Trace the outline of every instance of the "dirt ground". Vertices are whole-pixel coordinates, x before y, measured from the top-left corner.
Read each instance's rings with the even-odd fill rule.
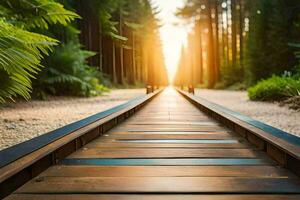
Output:
[[[277,128],[281,129],[292,134],[296,135],[300,137],[300,111],[292,110],[286,105],[282,107],[279,103],[252,101],[250,101],[245,91],[237,91],[217,90],[197,89],[195,94],[208,100],[226,107],[230,109],[248,116]]]
[[[85,98],[63,97],[59,97],[51,98],[46,101],[39,101],[35,100],[27,102],[19,102],[0,106],[0,149],[3,149],[18,143],[22,142],[70,123],[105,110],[125,102],[135,97],[145,94],[145,89],[118,89],[99,97]]]

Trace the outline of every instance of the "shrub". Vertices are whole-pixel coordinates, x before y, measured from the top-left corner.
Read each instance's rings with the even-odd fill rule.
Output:
[[[289,97],[300,95],[300,80],[291,77],[281,76],[283,77],[273,75],[271,78],[266,79],[259,82],[254,86],[249,88],[248,91],[248,95],[251,100],[260,100],[264,101],[279,100]]]
[[[102,74],[98,71],[92,67],[88,66],[86,59],[96,54],[90,51],[82,50],[80,44],[71,42],[60,46],[56,48],[52,54],[51,54],[45,59],[44,64],[46,67],[39,77],[35,85],[36,93],[43,92],[54,95],[61,95],[84,96],[95,96],[99,95],[104,91],[108,89],[102,84],[104,78]],[[42,96],[39,94],[35,96]]]

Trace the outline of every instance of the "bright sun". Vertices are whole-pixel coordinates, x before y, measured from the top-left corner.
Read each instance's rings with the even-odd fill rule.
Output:
[[[167,66],[168,76],[171,83],[175,75],[177,66],[180,57],[181,45],[186,44],[187,36],[187,29],[183,26],[176,26],[175,23],[178,22],[178,18],[174,14],[178,7],[182,7],[184,4],[184,0],[153,0],[153,5],[158,7],[160,11],[158,15],[159,19],[161,20],[162,26],[160,29],[161,39],[162,41],[165,60],[166,68]]]

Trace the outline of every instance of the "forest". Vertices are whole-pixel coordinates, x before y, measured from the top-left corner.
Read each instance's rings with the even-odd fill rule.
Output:
[[[159,26],[155,11],[148,0],[80,0],[76,1],[70,0],[1,0],[0,5],[0,102],[11,101],[21,98],[28,100],[32,97],[44,99],[49,95],[95,96],[99,95],[110,87],[142,86],[149,85],[155,86],[168,84],[167,77],[158,30]]]
[[[151,0],[50,0],[1,0],[0,5],[0,102],[12,101],[22,98],[27,100],[31,98],[46,99],[48,95],[64,95],[90,97],[100,95],[112,87],[129,87],[162,86],[168,84],[168,78],[159,30],[161,24],[157,17],[159,10],[154,6]],[[182,46],[180,58],[175,79],[172,83],[177,86],[188,86],[215,89],[247,90],[251,100],[279,100],[300,95],[300,4],[298,0],[186,0],[184,6],[177,9],[176,15],[184,24],[188,24],[192,28],[189,32],[187,44]]]
[[[184,23],[191,24],[192,30],[188,37],[188,44],[182,47],[181,55],[178,69],[174,84],[180,86],[189,86],[222,89],[248,89],[248,94],[251,100],[277,100],[300,95],[300,4],[298,0],[187,0],[184,6],[178,9],[176,15],[182,19]]]

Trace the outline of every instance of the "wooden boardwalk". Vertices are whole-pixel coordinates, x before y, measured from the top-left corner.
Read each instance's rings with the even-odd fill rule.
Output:
[[[184,199],[191,200],[201,199],[208,200],[257,200],[262,199],[283,200],[300,199],[300,181],[299,177],[281,167],[264,152],[256,148],[239,135],[205,115],[174,90],[168,89],[150,102],[136,114],[127,120],[66,158],[59,164],[51,167],[13,193],[6,199],[24,199],[33,200],[37,199],[58,200],[80,199],[123,200],[135,199],[154,200]]]

